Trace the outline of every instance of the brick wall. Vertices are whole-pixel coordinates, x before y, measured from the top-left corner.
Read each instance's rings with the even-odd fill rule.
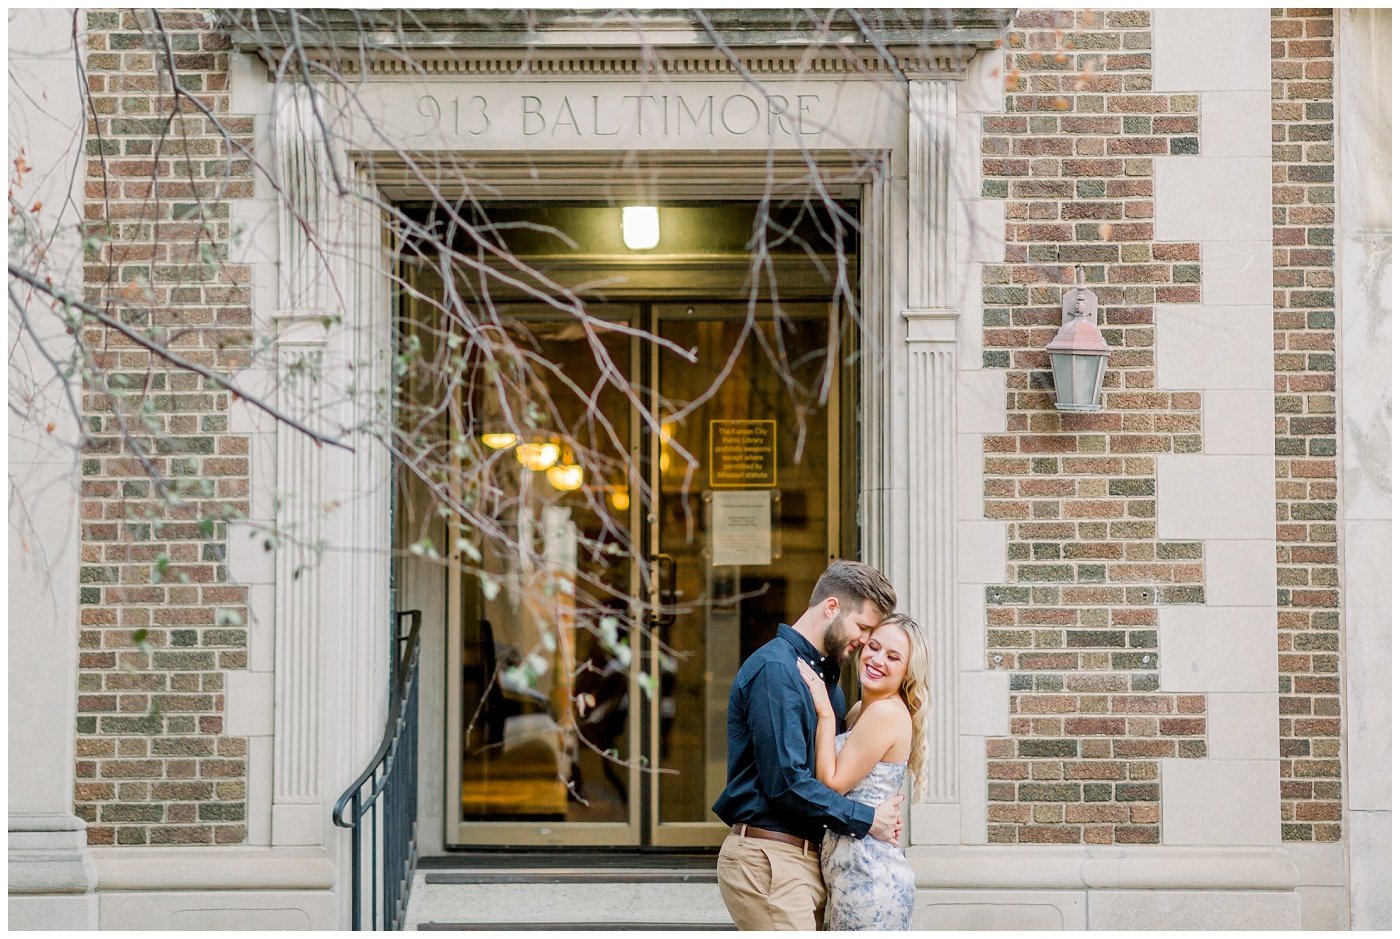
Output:
[[[1005,38],[1006,113],[983,119],[983,197],[1006,198],[1006,263],[984,266],[984,367],[1006,370],[1008,432],[984,438],[985,515],[1008,522],[1008,582],[987,588],[987,667],[1011,671],[1011,738],[987,741],[990,842],[1157,843],[1160,839],[1160,759],[1205,757],[1205,696],[1158,693],[1158,608],[1165,604],[1204,604],[1202,544],[1158,539],[1155,495],[1157,455],[1201,450],[1201,395],[1155,390],[1155,309],[1162,304],[1200,302],[1199,245],[1156,241],[1154,234],[1153,156],[1198,153],[1198,97],[1153,93],[1150,15],[1140,11],[1021,11]],[[1072,414],[1055,411],[1046,345],[1059,328],[1061,294],[1079,264],[1099,298],[1104,337],[1111,347],[1102,413]]]
[[[116,334],[88,328],[84,338],[96,356],[83,395],[89,440],[83,461],[81,611],[75,811],[89,823],[89,842],[97,844],[239,843],[246,841],[247,741],[224,734],[225,671],[247,667],[247,590],[227,581],[227,519],[248,514],[248,437],[228,432],[229,395],[193,373],[178,371]],[[161,337],[180,355],[226,373],[247,365],[252,351],[247,268],[226,263],[231,238],[228,199],[252,195],[250,165],[188,100],[175,118],[165,47],[149,12],[86,12],[89,107],[86,218],[91,221],[85,273],[87,296],[128,324]],[[239,143],[251,144],[252,120],[228,114],[228,36],[212,29],[204,13],[162,12],[179,83],[213,111]],[[120,401],[126,434],[101,387],[103,377]],[[171,499],[163,499],[156,478],[174,482]]]
[[[1335,193],[1334,189],[1333,10],[1289,10],[1272,11],[1272,51],[1276,465],[1280,723],[1283,838],[1288,841],[1339,841],[1341,836],[1341,729],[1337,509],[1337,462],[1334,255]]]

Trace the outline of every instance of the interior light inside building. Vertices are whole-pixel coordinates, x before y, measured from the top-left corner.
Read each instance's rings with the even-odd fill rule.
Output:
[[[513,446],[517,441],[516,435],[511,433],[485,433],[481,435],[482,444],[490,448],[496,450],[501,450]]]
[[[556,463],[560,456],[560,446],[552,442],[521,442],[515,450],[515,457],[520,464],[533,471],[545,471]]]
[[[656,247],[659,242],[659,215],[658,208],[654,206],[625,206],[622,210],[623,241],[629,250],[648,250]]]
[[[555,489],[566,492],[575,491],[581,487],[583,482],[583,468],[578,464],[571,463],[567,464],[560,463],[550,467],[546,472],[547,480]]]
[[[609,498],[611,504],[614,509],[620,512],[627,511],[630,506],[630,496],[627,486],[622,485],[612,487]]]

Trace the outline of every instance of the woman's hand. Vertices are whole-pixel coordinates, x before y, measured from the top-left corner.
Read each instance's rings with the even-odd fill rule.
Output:
[[[831,704],[825,681],[804,661],[798,658],[797,663],[799,672],[811,695],[815,707],[818,720],[834,720],[834,711]]]

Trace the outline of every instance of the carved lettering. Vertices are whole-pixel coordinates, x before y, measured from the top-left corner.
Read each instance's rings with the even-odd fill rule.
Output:
[[[491,128],[491,121],[487,111],[487,99],[481,95],[472,95],[468,101],[468,122],[465,128],[468,134],[474,136],[480,136],[486,133]]]
[[[605,131],[601,129],[599,102],[600,95],[592,95],[593,106],[592,121],[592,127],[594,135],[603,136],[616,136],[620,131],[620,127],[611,131]]]
[[[699,95],[593,94],[588,99],[544,90],[540,95],[520,94],[520,132],[522,136],[609,137],[627,134],[638,136],[743,136],[766,129],[768,136],[814,135],[821,132],[819,93],[754,95],[743,91],[723,96],[712,94]],[[414,136],[423,137],[436,133],[448,138],[481,137],[493,129],[490,98],[481,94],[444,96],[430,95],[417,97],[416,108],[425,128]]]
[[[816,134],[820,132],[820,128],[806,129],[805,120],[809,106],[809,101],[819,101],[819,96],[814,94],[797,94],[797,126],[799,134]]]
[[[418,136],[425,136],[439,129],[442,117],[442,109],[440,104],[433,95],[425,95],[419,98],[417,108],[418,114],[429,120],[429,127]]]
[[[528,95],[521,95],[522,115],[522,135],[527,136],[533,136],[542,132],[546,126],[545,118],[541,112],[543,102],[539,97]],[[535,130],[530,130],[532,118],[539,122]]]
[[[706,95],[699,108],[699,113],[693,113],[684,96],[678,96],[677,121],[677,130],[678,134],[685,132],[681,126],[681,116],[682,112],[690,121],[692,129],[701,129],[700,121],[703,116],[705,121],[704,132],[709,136],[714,136],[713,105],[713,95]]]
[[[792,134],[783,122],[783,117],[788,114],[788,101],[783,95],[767,95],[768,111],[768,133],[772,135],[775,124],[783,133]]]
[[[758,125],[761,119],[759,106],[750,98],[741,94],[735,94],[726,98],[720,108],[719,113],[721,126],[730,134],[738,136],[752,132]],[[731,108],[736,102],[740,102],[748,108],[749,124],[745,127],[734,127],[731,122]],[[741,107],[736,109],[735,117],[741,117],[745,109]]]
[[[551,136],[555,135],[560,126],[568,125],[572,127],[576,136],[582,136],[582,132],[575,117],[568,96],[563,96],[558,114],[551,129]]]

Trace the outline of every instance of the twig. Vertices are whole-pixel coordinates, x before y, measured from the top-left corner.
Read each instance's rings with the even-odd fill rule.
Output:
[[[103,325],[120,333],[140,346],[168,361],[177,368],[198,374],[253,406],[315,441],[318,445],[327,444],[354,453],[353,447],[318,432],[254,396],[248,394],[228,379],[205,367],[179,356],[155,341],[139,333],[93,306],[62,293],[25,271],[10,263],[9,268],[10,276],[96,320]]]

